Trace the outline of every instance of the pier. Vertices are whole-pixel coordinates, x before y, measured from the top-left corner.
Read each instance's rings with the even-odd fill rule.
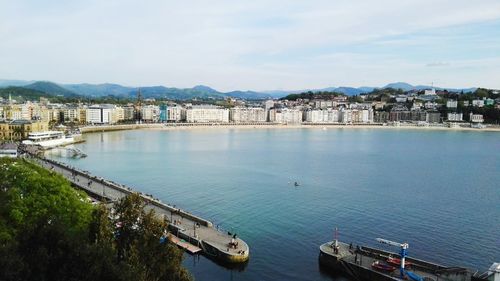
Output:
[[[399,266],[394,266],[392,270],[382,271],[373,268],[374,263],[386,264],[386,261],[390,258],[399,258],[399,254],[365,246],[355,246],[340,242],[331,241],[320,246],[319,263],[325,269],[345,274],[357,280],[376,281],[401,281]],[[467,268],[452,266],[446,266],[410,257],[406,258],[408,269],[422,278],[422,280],[429,281],[488,281],[481,277],[476,273]]]
[[[214,259],[219,262],[232,264],[243,263],[249,259],[249,247],[243,240],[228,233],[222,232],[215,228],[212,222],[170,205],[163,203],[159,200],[147,195],[140,193],[141,197],[146,201],[146,210],[153,210],[160,218],[169,222],[169,233],[176,236],[169,238],[173,243],[192,253],[198,252],[197,248],[201,249],[201,252],[208,257]],[[35,157],[34,161],[46,168],[62,175],[72,183],[76,187],[99,199],[103,199],[109,202],[113,203],[130,194],[138,192],[128,187],[100,177],[95,176],[87,172],[71,167],[66,164],[40,157],[40,158]]]

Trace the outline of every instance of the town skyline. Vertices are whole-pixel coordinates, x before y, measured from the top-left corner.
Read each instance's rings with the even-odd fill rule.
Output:
[[[381,3],[316,1],[306,2],[255,1],[251,3],[234,3],[230,1],[177,3],[154,1],[145,4],[132,1],[122,2],[79,1],[38,4],[32,1],[18,1],[4,4],[0,16],[0,35],[10,44],[1,44],[0,51],[5,54],[0,60],[0,77],[7,79],[19,79],[53,81],[72,84],[84,81],[95,84],[110,83],[129,85],[170,85],[181,88],[206,85],[222,91],[243,90],[286,90],[323,88],[335,86],[378,86],[398,81],[419,85],[435,84],[443,87],[466,88],[475,87],[500,88],[497,77],[500,72],[500,2],[484,0],[472,3],[468,1],[398,1],[388,0]]]

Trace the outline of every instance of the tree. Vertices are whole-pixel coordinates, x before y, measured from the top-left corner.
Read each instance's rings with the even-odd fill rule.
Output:
[[[66,179],[29,161],[0,158],[0,280],[115,280],[119,281],[138,280],[163,280],[182,281],[191,280],[191,276],[182,265],[182,251],[170,243],[160,243],[160,239],[164,234],[167,225],[152,211],[144,211],[145,203],[137,193],[123,198],[115,207],[115,212],[111,212],[106,205],[92,206],[84,193],[75,190]]]
[[[123,198],[116,204],[115,208],[116,242],[118,260],[125,261],[130,264],[137,280],[191,280],[189,273],[181,266],[182,258],[182,252],[170,243],[160,243],[160,239],[164,237],[167,225],[164,221],[159,219],[153,210],[146,212],[144,209],[145,203],[141,196],[137,194],[132,194]]]

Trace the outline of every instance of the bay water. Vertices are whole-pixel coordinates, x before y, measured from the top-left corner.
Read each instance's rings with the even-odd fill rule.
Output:
[[[236,233],[250,245],[250,260],[244,268],[230,269],[219,265],[208,259],[185,254],[184,264],[198,280],[349,280],[321,270],[318,264],[319,245],[333,239],[334,228],[338,227],[340,240],[349,243],[372,246],[394,251],[399,249],[377,244],[377,237],[408,243],[410,256],[448,265],[469,267],[484,270],[494,262],[500,262],[500,132],[488,132],[433,130],[312,128],[308,129],[260,129],[210,128],[212,129],[140,130],[84,134],[86,142],[75,146],[89,156],[81,159],[51,157],[92,173],[126,185],[208,219],[226,230]]]

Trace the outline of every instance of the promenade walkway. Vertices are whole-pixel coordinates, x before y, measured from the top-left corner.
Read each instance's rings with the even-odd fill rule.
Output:
[[[206,255],[223,262],[238,263],[247,261],[249,257],[249,247],[241,238],[232,236],[227,233],[222,232],[215,228],[211,222],[182,210],[163,203],[157,199],[147,195],[141,194],[147,204],[145,209],[153,209],[162,219],[166,219],[170,222],[169,227],[171,233],[185,241],[201,248]],[[106,199],[111,202],[115,202],[128,194],[135,193],[131,188],[119,184],[93,175],[85,171],[79,170],[66,164],[43,158],[34,158],[38,163],[44,167],[60,174],[66,178],[75,186],[97,197]]]

